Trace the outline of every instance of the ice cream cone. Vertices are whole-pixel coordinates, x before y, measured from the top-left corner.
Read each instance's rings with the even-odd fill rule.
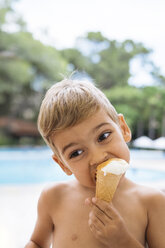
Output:
[[[102,170],[106,165],[110,166],[110,165],[112,161],[116,161],[116,162],[120,163],[121,159],[111,159],[101,164],[97,167],[97,173],[96,190],[96,197],[107,202],[111,202],[113,197],[115,193],[121,177],[123,173],[119,174],[117,174],[106,172],[106,173]]]

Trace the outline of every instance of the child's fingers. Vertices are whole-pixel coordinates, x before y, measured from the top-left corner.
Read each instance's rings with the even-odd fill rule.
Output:
[[[85,205],[90,206],[94,205],[92,203],[92,202],[91,198],[86,198],[85,201]]]
[[[106,213],[101,210],[101,209],[94,205],[93,208],[93,212],[94,216],[100,220],[103,224],[104,226],[110,222],[111,221],[113,220],[108,216],[106,215],[108,214],[104,214]]]
[[[93,204],[105,214],[106,214],[108,218],[112,219],[116,219],[119,215],[116,209],[115,209],[111,203],[108,203],[102,200],[96,198],[92,198],[92,200]]]
[[[88,223],[90,227],[93,225],[94,225],[94,227],[98,230],[102,230],[104,226],[104,223],[99,219],[95,216],[93,215],[94,216],[90,216],[89,219]]]
[[[89,220],[89,225],[90,229],[92,232],[96,237],[101,235],[101,233],[102,233],[100,228]]]

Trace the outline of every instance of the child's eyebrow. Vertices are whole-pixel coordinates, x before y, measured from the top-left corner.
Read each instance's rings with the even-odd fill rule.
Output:
[[[63,147],[62,152],[63,155],[69,147],[70,149],[70,147],[78,145],[80,143],[72,142]],[[93,128],[92,130],[93,134],[95,132],[100,128],[105,125],[110,125],[110,123],[106,122],[104,123],[102,123]]]
[[[63,155],[67,149],[73,146],[78,145],[78,143],[72,143],[74,142],[70,143],[64,147],[63,146],[62,153]]]
[[[103,123],[102,123],[98,125],[92,129],[92,132],[95,132],[100,128],[105,125],[110,125],[110,123],[109,122],[105,122]]]

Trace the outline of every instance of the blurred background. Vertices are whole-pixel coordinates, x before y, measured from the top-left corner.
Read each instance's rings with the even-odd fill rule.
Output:
[[[0,0],[0,191],[1,197],[0,214],[1,218],[0,229],[0,247],[22,248],[29,238],[35,223],[37,199],[45,184],[49,182],[68,179],[51,160],[51,150],[45,146],[38,132],[36,124],[40,104],[47,89],[53,84],[74,72],[73,78],[88,79],[94,82],[105,94],[119,112],[124,114],[126,120],[132,131],[132,142],[130,142],[132,167],[128,175],[132,180],[165,190],[165,59],[165,38],[164,34],[165,18],[164,14],[165,4],[164,0],[92,0],[88,1],[64,0],[57,1],[49,0]]]

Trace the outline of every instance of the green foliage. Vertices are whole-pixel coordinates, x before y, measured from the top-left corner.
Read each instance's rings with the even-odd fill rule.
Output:
[[[0,116],[5,115],[10,115],[24,119],[30,119],[36,121],[39,106],[44,93],[53,83],[62,79],[62,74],[65,75],[75,70],[86,73],[91,78],[93,78],[96,83],[105,93],[119,113],[123,113],[128,124],[131,128],[134,137],[139,136],[139,130],[141,130],[141,134],[151,135],[151,137],[156,137],[161,135],[162,131],[163,119],[165,119],[165,77],[161,74],[159,69],[150,61],[148,61],[148,55],[152,51],[145,47],[142,43],[138,43],[131,40],[127,40],[120,42],[114,40],[110,40],[102,35],[101,32],[90,32],[84,37],[79,37],[76,48],[69,48],[58,51],[55,47],[46,46],[39,41],[34,39],[32,34],[26,31],[26,24],[20,16],[12,10],[12,6],[15,0],[0,0]],[[151,75],[158,83],[151,87],[137,88],[129,85],[128,80],[130,76],[130,61],[139,55],[144,65],[148,63],[152,66],[152,70]],[[5,144],[13,142],[10,137],[6,136],[1,132],[0,137],[1,143]],[[15,25],[17,31],[13,32],[7,31],[11,23]],[[23,139],[19,143],[29,143],[29,140]]]
[[[161,87],[153,86],[141,88],[138,88],[130,86],[124,87],[115,87],[105,91],[107,97],[115,107],[118,113],[124,114],[125,118],[133,133],[133,137],[136,137],[138,134],[139,124],[144,128],[141,131],[143,134],[148,135],[154,131],[154,137],[150,138],[154,138],[157,136],[161,136],[163,122],[163,118],[165,114],[165,88]],[[150,127],[151,129],[149,133]]]
[[[125,86],[128,84],[128,80],[130,76],[129,67],[130,62],[132,58],[136,56],[138,54],[144,54],[142,55],[149,53],[149,51],[148,50],[144,48],[142,44],[137,44],[130,40],[122,42],[121,43],[114,40],[111,41],[107,39],[105,39],[106,44],[105,48],[100,51],[97,51],[93,54],[91,56],[96,55],[94,56],[98,55],[100,59],[99,60],[91,69],[92,70],[88,72],[91,72],[91,76],[95,76],[95,78],[98,84],[100,84],[103,88],[107,89],[111,87],[118,86]],[[99,43],[101,47],[101,44],[103,41]]]
[[[139,111],[142,107],[142,93],[140,89],[134,87],[128,86],[124,86],[126,87],[115,87],[109,90],[107,90],[104,92],[112,104],[116,109],[118,113],[122,113],[131,129],[132,130],[134,130],[135,125],[136,127],[136,122],[139,117]]]
[[[126,40],[123,42],[119,42],[115,40],[110,40],[102,35],[100,32],[90,32],[84,37],[80,37],[78,40],[78,48],[70,49],[66,49],[61,51],[62,55],[66,58],[69,64],[72,64],[74,69],[78,69],[81,71],[86,71],[90,77],[94,78],[97,83],[100,87],[104,89],[108,89],[115,86],[124,86],[128,85],[128,80],[130,76],[129,66],[131,59],[138,55],[142,57],[145,62],[146,58],[150,51],[150,50],[144,47],[142,43],[136,43],[131,40]],[[83,54],[85,48],[86,55]]]
[[[88,33],[87,34],[86,38],[91,41],[95,43],[105,42],[103,41],[107,40],[109,40],[100,33],[102,32],[90,32]]]
[[[19,85],[23,85],[28,82],[31,78],[30,67],[29,63],[25,61],[20,59],[14,60],[2,59],[4,60],[0,60],[0,64],[1,84],[1,88],[0,90],[5,89],[5,87],[6,87],[8,91],[10,86],[11,87],[13,91],[13,94],[16,89],[17,86],[18,89]],[[13,83],[13,85],[10,84],[11,80]],[[15,85],[16,86],[14,89],[14,83]],[[4,88],[3,86],[4,84]]]
[[[11,137],[10,137],[6,135],[2,132],[0,130],[0,146],[3,146],[1,145],[5,146],[9,146],[10,144],[10,146],[14,144],[14,142]]]
[[[0,35],[1,44],[0,51],[0,106],[2,109],[2,115],[9,111],[13,115],[18,117],[18,112],[20,117],[23,117],[23,113],[25,109],[31,107],[31,96],[36,97],[34,96],[39,93],[41,98],[43,93],[52,83],[61,79],[60,73],[65,73],[67,66],[67,62],[56,49],[48,46],[43,45],[42,43],[34,39],[30,33],[21,31],[13,33],[7,33],[1,30]],[[20,99],[19,100],[16,107],[16,102],[13,109],[14,98]],[[35,103],[34,109],[38,108],[39,103]],[[29,96],[29,100],[24,98],[27,98],[27,94]],[[20,106],[25,106],[25,102],[27,106],[20,108]]]
[[[82,70],[82,71],[86,69],[84,68],[87,68],[89,63],[88,58],[83,55],[80,51],[74,48],[68,48],[70,49],[65,49],[61,50],[61,54],[68,62],[71,66],[73,71],[74,70]]]
[[[13,2],[8,0],[4,1],[1,0],[0,5],[1,20],[0,31],[0,108],[1,110],[0,115],[5,115],[9,114],[13,116],[23,118],[26,116],[24,114],[30,107],[34,113],[32,118],[36,119],[36,115],[35,113],[38,109],[41,98],[46,89],[54,82],[59,81],[61,77],[60,73],[65,73],[67,69],[67,62],[55,48],[48,46],[46,46],[39,41],[34,39],[31,33],[25,31],[25,24],[21,17],[16,14],[11,7]],[[10,26],[10,19],[13,25],[15,25],[17,32],[8,32],[6,27]],[[8,19],[8,14],[11,17]]]

